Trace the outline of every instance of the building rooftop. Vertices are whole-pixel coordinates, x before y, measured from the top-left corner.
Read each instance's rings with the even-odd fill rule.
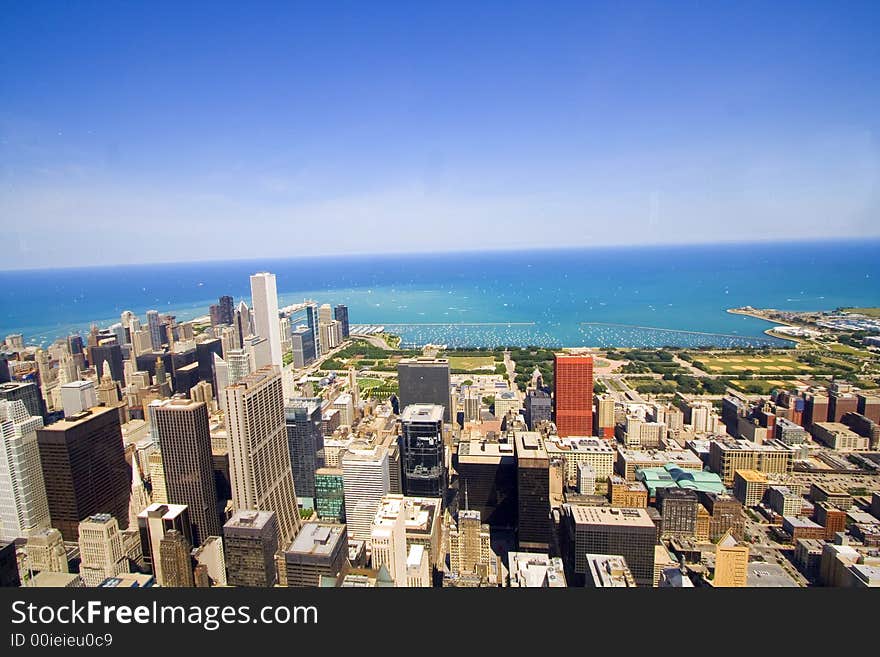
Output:
[[[767,483],[767,476],[763,473],[759,471],[751,469],[739,469],[735,471],[735,476],[738,476],[745,481],[749,483]]]
[[[604,588],[614,588],[635,587],[636,584],[624,557],[619,555],[593,554],[586,555],[588,573],[594,586]]]
[[[775,588],[786,587],[798,587],[797,582],[792,579],[780,565],[774,563],[760,562],[750,562],[747,568],[747,587]]]
[[[189,508],[185,505],[157,503],[153,503],[137,515],[141,518],[152,518],[159,517],[165,520],[173,520]]]
[[[458,443],[458,457],[459,461],[468,462],[475,462],[485,460],[497,460],[503,457],[515,457],[514,446],[512,443],[503,443],[474,440]]]
[[[269,523],[274,515],[274,513],[269,511],[255,510],[239,510],[224,524],[224,528],[261,529]]]
[[[435,423],[443,421],[444,407],[433,404],[413,404],[405,407],[401,414],[401,422],[414,422]]]
[[[119,409],[115,406],[96,406],[73,415],[67,416],[43,427],[40,431],[67,431],[83,424],[94,418],[102,416],[108,413],[112,413],[118,417]]]
[[[605,525],[639,527],[655,527],[654,523],[644,508],[623,508],[588,506],[565,504],[577,526],[588,525],[594,526]]]
[[[329,556],[333,554],[341,540],[345,537],[345,525],[337,523],[313,522],[305,522],[286,552],[322,556]]]
[[[603,453],[612,455],[616,452],[609,442],[609,441],[594,437],[565,437],[553,436],[545,442],[545,447],[547,451],[566,451],[590,453]]]

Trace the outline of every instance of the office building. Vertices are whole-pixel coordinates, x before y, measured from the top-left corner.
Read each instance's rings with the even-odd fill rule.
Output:
[[[342,339],[348,339],[350,335],[350,328],[348,310],[347,306],[341,304],[334,307],[334,319],[340,322],[341,330]]]
[[[513,527],[516,523],[518,511],[517,494],[517,476],[516,455],[513,444],[472,440],[459,443],[453,461],[454,467],[459,476],[459,493],[462,500],[467,497],[467,507],[480,512],[482,521],[493,527]]]
[[[318,398],[290,398],[285,405],[286,434],[295,488],[299,497],[311,500],[316,496],[315,482],[316,470],[323,465],[323,457],[324,439],[322,429],[322,400]]]
[[[585,558],[587,566],[585,577],[585,586],[593,588],[620,588],[635,587],[636,583],[624,557],[617,555],[593,554],[587,554]]]
[[[444,410],[441,405],[417,404],[405,407],[401,415],[401,442],[403,460],[404,490],[407,495],[414,496],[440,497],[446,494],[447,476],[445,464],[445,449],[443,439],[443,420]]]
[[[535,431],[537,426],[544,422],[548,422],[552,420],[552,399],[550,394],[545,391],[537,389],[527,390],[524,402],[524,418],[530,430]]]
[[[254,321],[256,334],[268,340],[269,346],[270,364],[280,367],[283,365],[283,354],[281,346],[281,341],[276,280],[275,275],[267,272],[261,272],[250,276]]]
[[[217,503],[218,499],[214,475],[209,418],[206,404],[185,399],[155,400],[149,406],[153,436],[159,443],[162,459],[166,496],[169,503],[188,506],[192,526],[192,543],[197,546],[209,536],[217,536],[221,533],[220,512]]]
[[[116,408],[97,407],[37,429],[41,465],[52,525],[60,530],[66,541],[77,541],[80,521],[94,514],[108,512],[116,518],[122,530],[128,528],[128,517],[131,477],[131,472],[125,458],[119,414]]]
[[[657,504],[662,514],[661,538],[692,538],[696,533],[697,514],[700,507],[696,493],[692,490],[680,488],[666,488],[657,489]]]
[[[173,529],[166,532],[160,541],[159,548],[159,557],[162,565],[163,581],[160,585],[167,588],[195,587],[194,572],[191,555],[192,545],[182,533]]]
[[[717,542],[715,550],[715,561],[714,576],[712,583],[714,587],[746,587],[748,583],[749,546],[745,545],[740,545],[731,534],[727,533]]]
[[[579,463],[578,468],[577,489],[580,494],[585,495],[591,495],[595,494],[596,482],[596,472],[594,467],[589,463]]]
[[[754,470],[768,474],[786,474],[793,471],[793,452],[789,446],[774,440],[763,444],[759,444],[742,439],[718,439],[710,441],[709,468],[721,476],[722,480],[727,487],[733,484],[734,474],[737,470]]]
[[[400,408],[404,410],[407,406],[419,404],[429,404],[442,406],[444,410],[443,417],[443,423],[451,423],[450,368],[448,359],[419,358],[401,359],[398,364],[398,373]]]
[[[613,475],[608,480],[608,497],[612,507],[639,508],[646,508],[648,504],[648,490],[642,482],[638,481],[628,481],[624,478],[617,475]]]
[[[490,544],[490,526],[481,522],[480,511],[465,509],[458,512],[457,523],[452,524],[449,529],[448,536],[450,563],[450,569],[454,575],[477,575],[481,581],[490,582],[489,575],[493,572],[492,565],[494,558]]]
[[[351,445],[341,458],[343,474],[345,515],[348,528],[349,539],[370,540],[370,530],[383,496],[390,492],[390,483],[388,450],[382,446],[356,442]]]
[[[868,450],[870,446],[870,439],[856,433],[843,423],[836,422],[815,422],[811,425],[810,432],[814,439],[818,442],[833,450],[842,451]]]
[[[315,511],[321,520],[335,521],[340,523],[345,522],[345,503],[343,469],[325,467],[316,469],[315,476]]]
[[[316,349],[315,336],[313,331],[308,326],[300,325],[291,331],[291,345],[293,356],[293,364],[295,368],[302,368],[307,366],[314,362],[317,357]]]
[[[512,551],[508,553],[509,571],[509,586],[519,588],[565,588],[567,584],[562,560],[558,557],[550,557],[546,554],[541,554]]]
[[[767,478],[765,474],[756,470],[742,469],[735,472],[733,484],[733,495],[743,506],[750,507],[756,506],[762,501],[768,486]]]
[[[593,358],[589,355],[556,354],[554,362],[555,416],[558,435],[562,437],[573,436],[593,436]]]
[[[124,549],[122,536],[117,520],[108,514],[96,514],[82,521],[79,525],[79,549],[81,561],[79,571],[85,585],[89,587],[99,586],[106,578],[129,572],[128,562]]]
[[[12,541],[18,538],[24,538],[33,532],[50,528],[50,513],[40,456],[37,431],[43,427],[42,416],[31,415],[22,400],[10,401],[0,399],[0,497],[0,541]]]
[[[275,585],[277,578],[275,555],[278,550],[278,537],[281,533],[277,526],[276,513],[268,511],[243,510],[239,509],[223,527],[223,539],[227,572],[227,583],[232,586],[271,587]]]
[[[371,528],[372,566],[376,568],[384,566],[397,587],[406,587],[407,556],[408,552],[406,540],[406,514],[403,497],[398,495],[390,495],[383,498],[375,516]]]
[[[614,437],[616,423],[615,414],[615,405],[614,398],[608,393],[595,396],[597,428],[596,429],[596,434],[601,437],[606,439],[610,439]]]
[[[208,582],[210,586],[227,586],[225,555],[223,544],[223,538],[220,536],[210,536],[199,547],[194,549],[192,553],[192,557],[198,567],[203,567],[208,577]]]
[[[335,577],[344,570],[348,554],[348,543],[346,525],[327,522],[305,522],[293,542],[285,552],[284,556],[286,565],[286,582],[288,587],[318,587],[322,576]]]
[[[18,565],[17,561],[16,546],[15,542],[7,542],[0,539],[0,587],[18,588],[21,584]]]
[[[857,395],[857,413],[866,417],[875,424],[880,424],[880,396],[861,393]]]
[[[33,382],[23,382],[14,381],[0,384],[0,400],[4,400],[10,402],[19,401],[23,402],[30,416],[39,416],[46,420],[46,411],[45,404],[37,384]]]
[[[571,436],[566,438],[554,436],[550,436],[544,443],[549,459],[562,461],[564,465],[565,484],[571,487],[577,486],[578,466],[582,464],[589,464],[594,468],[596,481],[604,481],[613,474],[616,453],[614,448],[604,439],[593,437],[583,437]]]
[[[817,502],[814,507],[814,518],[816,522],[824,528],[824,540],[832,540],[837,533],[846,531],[847,512],[838,508],[827,502]],[[783,514],[786,515],[795,515],[793,514]]]
[[[520,432],[515,437],[515,447],[517,462],[518,544],[520,551],[528,551],[545,552],[549,549],[551,528],[550,509],[550,461],[540,434],[533,432]]]
[[[587,554],[610,554],[623,556],[638,586],[653,586],[655,546],[657,542],[657,527],[645,509],[597,507],[563,504],[562,511],[563,550],[566,555],[567,565],[574,577],[576,584],[583,581],[587,571]]]
[[[289,544],[299,529],[301,523],[297,503],[286,430],[281,372],[278,367],[271,366],[259,370],[226,389],[227,424],[233,504],[236,509],[257,509],[275,512],[280,544]]]
[[[169,531],[175,530],[185,537],[188,543],[192,544],[191,524],[187,507],[183,505],[153,503],[138,515],[138,527],[140,535],[142,552],[145,566],[151,569],[156,581],[160,586],[164,586],[165,578],[161,556],[161,541]]]
[[[640,469],[662,467],[669,465],[685,470],[701,471],[704,465],[700,457],[690,450],[635,450],[618,447],[616,465],[617,472],[626,479],[630,481],[636,481],[636,472]]]

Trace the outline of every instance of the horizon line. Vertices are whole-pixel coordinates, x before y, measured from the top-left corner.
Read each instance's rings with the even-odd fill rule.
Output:
[[[591,251],[621,249],[644,249],[678,247],[757,246],[862,243],[869,242],[880,242],[880,234],[859,236],[792,238],[742,239],[683,242],[621,243],[588,244],[561,246],[515,246],[488,248],[468,248],[433,251],[423,250],[389,251],[368,251],[280,256],[254,256],[196,259],[187,261],[173,260],[162,260],[135,262],[124,262],[82,265],[22,267],[5,269],[0,268],[0,275],[13,273],[143,267],[193,265],[209,265],[225,263],[240,263],[264,261],[277,261],[361,258],[393,256],[413,257],[423,255],[490,254],[567,251]]]

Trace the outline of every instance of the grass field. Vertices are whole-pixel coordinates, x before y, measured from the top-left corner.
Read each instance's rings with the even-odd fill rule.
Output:
[[[767,394],[774,389],[790,389],[795,381],[790,380],[764,379],[756,379],[754,380],[734,380],[730,381],[730,386],[745,392],[751,392],[754,394]]]
[[[780,374],[801,372],[806,369],[805,365],[789,355],[730,355],[700,354],[695,356],[695,360],[699,361],[704,365],[707,372],[715,374],[736,374],[749,371],[759,374]]]
[[[358,385],[361,391],[365,392],[374,388],[380,387],[383,384],[383,380],[378,378],[362,378],[358,377]]]
[[[880,307],[865,307],[861,308],[855,307],[851,307],[849,308],[843,308],[842,310],[847,313],[854,313],[861,314],[867,316],[876,318],[880,318]]]
[[[495,366],[495,359],[491,356],[449,356],[450,368],[454,370],[476,370],[485,367],[493,370]]]

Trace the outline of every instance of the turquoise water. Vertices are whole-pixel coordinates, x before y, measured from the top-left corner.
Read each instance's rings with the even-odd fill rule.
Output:
[[[798,310],[832,309],[839,306],[879,306],[880,300],[880,241],[579,249],[506,252],[418,254],[244,261],[0,272],[0,335],[21,331],[30,343],[46,343],[71,332],[86,332],[91,322],[109,326],[126,309],[142,315],[150,308],[175,314],[182,320],[206,314],[209,305],[224,293],[249,301],[249,273],[266,270],[276,273],[281,307],[310,297],[321,303],[348,304],[351,324],[382,324],[403,337],[405,344],[444,343],[453,346],[541,345],[550,346],[732,346],[787,343],[764,335],[767,322],[724,312],[727,308],[747,305]]]

